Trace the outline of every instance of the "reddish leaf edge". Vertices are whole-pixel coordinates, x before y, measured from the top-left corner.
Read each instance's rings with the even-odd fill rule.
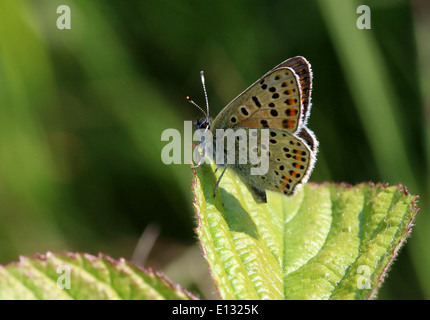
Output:
[[[378,278],[378,285],[373,288],[367,299],[367,300],[371,300],[375,298],[377,294],[379,289],[384,281],[388,273],[389,268],[391,267],[395,259],[398,257],[400,248],[404,246],[407,240],[410,236],[412,232],[412,229],[414,225],[414,221],[417,214],[420,209],[417,205],[418,200],[420,195],[415,195],[411,203],[411,210],[413,211],[412,215],[407,224],[405,232],[397,243],[393,249],[391,253],[391,257],[385,266]],[[398,185],[399,189],[403,189],[405,196],[412,196],[408,191],[406,186],[399,185]]]
[[[195,233],[197,234],[197,230],[201,229],[201,225],[202,223],[201,219],[200,214],[197,208],[198,204],[198,199],[196,194],[195,189],[197,185],[197,174],[194,167],[193,168],[193,164],[190,160],[191,169],[193,174],[193,182],[191,183],[192,191],[194,198],[194,200],[192,204],[195,211],[198,223],[197,222],[197,227],[194,228]],[[219,298],[222,299],[222,296],[218,286],[218,284],[215,280],[213,271],[209,264],[208,260],[206,259],[207,255],[207,252],[205,247],[200,238],[199,236],[198,238],[201,245],[202,252],[202,256],[207,265],[211,278],[213,282]]]
[[[128,260],[122,257],[117,260],[103,253],[99,252],[97,256],[88,253],[80,252],[73,252],[69,251],[56,253],[48,251],[44,254],[37,252],[30,256],[22,255],[18,255],[18,261],[13,261],[6,264],[0,264],[0,268],[1,267],[7,268],[9,265],[13,265],[19,267],[24,259],[47,261],[49,257],[53,256],[57,257],[61,259],[62,256],[74,259],[82,255],[86,259],[94,261],[102,259],[107,262],[114,266],[117,266],[125,262],[128,266],[146,274],[151,274],[156,276],[162,281],[165,286],[173,289],[182,291],[184,294],[192,300],[200,300],[199,298],[180,285],[171,281],[163,272],[157,271],[149,267],[143,267],[139,266]]]

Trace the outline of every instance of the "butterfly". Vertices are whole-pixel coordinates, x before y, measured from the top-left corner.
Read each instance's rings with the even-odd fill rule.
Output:
[[[269,162],[268,170],[265,174],[257,175],[249,174],[253,164],[249,162],[243,163],[236,161],[228,166],[236,173],[251,192],[257,202],[267,202],[266,190],[278,192],[287,196],[294,195],[299,186],[307,182],[315,165],[318,146],[318,142],[314,134],[307,126],[307,122],[311,109],[312,73],[310,64],[304,57],[298,56],[284,61],[265,74],[226,106],[213,121],[209,116],[208,101],[202,71],[201,75],[206,101],[207,111],[205,112],[187,96],[187,99],[205,113],[205,117],[198,119],[195,124],[197,128],[215,133],[217,129],[232,129],[233,132],[242,129],[248,133],[252,133],[260,138],[263,130],[268,130],[269,136],[269,145],[261,144],[255,149],[256,153],[266,152]],[[223,164],[224,169],[219,178],[215,187],[214,196],[227,166]],[[227,154],[227,147],[223,152]],[[216,144],[214,139],[214,150]]]

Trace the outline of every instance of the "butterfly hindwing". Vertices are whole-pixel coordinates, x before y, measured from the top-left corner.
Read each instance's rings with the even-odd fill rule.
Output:
[[[250,187],[256,197],[259,198],[258,194],[265,190],[270,190],[282,193],[286,195],[291,195],[295,193],[297,186],[307,181],[315,162],[315,154],[310,144],[316,147],[317,143],[312,134],[307,131],[305,135],[309,141],[307,141],[283,130],[275,129],[267,129],[243,128],[247,133],[247,137],[253,134],[257,134],[257,145],[249,148],[248,161],[240,161],[239,152],[236,153],[235,163],[229,166],[241,177],[244,183]],[[262,153],[267,154],[268,165],[268,169],[266,173],[259,175],[254,175],[250,174],[250,169],[265,166],[260,162],[252,165],[249,160],[252,152],[263,161]],[[268,130],[269,139],[268,144],[261,140],[261,130]],[[238,143],[235,151],[238,151],[240,145]]]
[[[295,193],[297,186],[307,181],[314,165],[315,159],[313,153],[307,144],[299,138],[287,132],[275,130],[271,130],[270,134],[276,133],[279,138],[275,144],[270,141],[270,162],[268,175],[266,179],[270,184],[267,189],[280,192],[286,195],[291,195]]]

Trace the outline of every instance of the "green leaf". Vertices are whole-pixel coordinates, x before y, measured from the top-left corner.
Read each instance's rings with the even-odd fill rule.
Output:
[[[292,198],[271,192],[267,192],[268,204],[257,204],[248,190],[233,172],[227,168],[214,199],[213,193],[215,184],[220,172],[206,163],[194,171],[195,179],[193,186],[198,223],[197,232],[214,281],[222,299],[369,299],[374,297],[401,245],[410,233],[413,220],[417,211],[415,200],[416,196],[409,195],[404,187],[379,184],[363,183],[355,186],[327,183],[320,185],[308,183]]]
[[[97,257],[88,254],[70,253],[53,254],[49,252],[45,255],[36,255],[32,257],[20,257],[19,262],[11,263],[5,266],[0,266],[0,299],[39,299],[43,300],[58,299],[96,300],[105,299],[131,299],[148,300],[161,299],[178,300],[197,299],[178,285],[174,285],[161,274],[134,266],[123,259],[117,261],[107,256],[101,254]]]

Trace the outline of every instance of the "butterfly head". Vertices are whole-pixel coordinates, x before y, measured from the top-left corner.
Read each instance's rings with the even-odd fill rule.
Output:
[[[210,129],[212,123],[212,119],[208,117],[202,117],[198,119],[194,122],[194,124],[196,129]]]

